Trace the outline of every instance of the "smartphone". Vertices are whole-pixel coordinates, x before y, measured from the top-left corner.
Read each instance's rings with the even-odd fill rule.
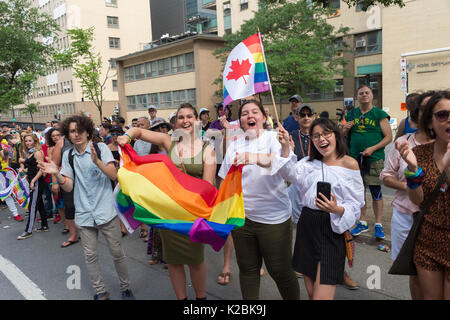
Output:
[[[319,192],[323,194],[324,196],[330,200],[331,200],[331,184],[327,182],[326,182],[321,181],[317,182],[317,197],[318,199],[322,199],[322,198],[319,194]]]

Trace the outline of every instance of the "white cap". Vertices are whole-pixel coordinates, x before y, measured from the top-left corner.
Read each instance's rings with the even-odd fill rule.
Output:
[[[209,112],[209,109],[208,109],[204,107],[200,109],[199,114],[200,115],[204,112]]]
[[[174,113],[173,111],[169,117],[169,122],[170,122],[172,118],[176,116],[176,111],[174,111]]]

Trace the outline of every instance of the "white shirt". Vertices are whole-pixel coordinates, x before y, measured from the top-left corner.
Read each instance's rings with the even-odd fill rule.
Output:
[[[337,205],[345,208],[344,215],[330,213],[331,227],[335,233],[341,234],[350,229],[360,217],[360,210],[364,205],[364,188],[362,179],[359,171],[338,166],[329,166],[318,160],[308,161],[309,157],[306,157],[297,162],[296,155],[291,151],[289,158],[276,157],[272,165],[272,173],[279,174],[288,181],[299,186],[300,193],[302,198],[302,205],[311,209],[320,210],[316,205],[317,185],[317,181],[325,181],[331,183],[331,191],[336,197]],[[322,175],[322,164],[323,166],[323,178]]]
[[[291,203],[288,196],[286,183],[280,174],[271,175],[271,168],[263,168],[257,165],[244,165],[242,172],[242,182],[244,202],[245,214],[247,218],[255,222],[269,224],[279,224],[284,222],[291,217]],[[281,146],[276,138],[276,131],[265,131],[261,136],[255,139],[246,140],[245,137],[241,137],[235,141],[231,142],[227,150],[224,161],[220,169],[218,174],[221,178],[225,178],[236,156],[236,152],[241,153],[248,152],[253,153],[268,154],[275,153],[280,155],[281,151]]]

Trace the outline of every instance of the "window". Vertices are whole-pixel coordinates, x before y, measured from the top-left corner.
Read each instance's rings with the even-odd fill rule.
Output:
[[[192,53],[189,53],[185,54],[185,61],[186,71],[195,69],[194,68],[194,54]]]
[[[170,58],[168,58],[164,59],[158,60],[158,74],[160,75],[164,75],[169,74],[170,70]]]
[[[194,89],[188,89],[187,92],[187,102],[193,105],[194,107],[196,104],[196,90]]]
[[[117,85],[117,80],[112,80],[112,85],[113,91],[117,91],[118,90]]]
[[[240,10],[242,11],[248,9],[248,0],[240,0]]]
[[[107,26],[111,28],[118,28],[119,26],[119,18],[115,16],[107,16]]]
[[[111,7],[117,7],[117,0],[106,0],[105,2],[106,6]]]
[[[124,69],[124,74],[125,80],[126,82],[135,80],[135,69],[133,65],[132,67],[128,67]]]
[[[148,101],[149,105],[159,105],[159,102],[158,93],[151,93],[153,94],[148,94]]]
[[[160,93],[160,101],[159,105],[160,107],[164,107],[168,108],[172,106],[172,92],[162,92],[164,93]]]
[[[171,60],[172,60],[171,67],[172,69],[172,73],[183,72],[184,70],[184,55],[177,55],[179,56],[172,57]]]
[[[136,109],[136,96],[128,96],[127,99],[127,105],[129,109]]]
[[[148,62],[144,65],[146,65],[146,76],[147,78],[152,77],[156,77],[158,74],[158,70],[157,65],[158,67],[157,61],[152,61],[154,62]]]
[[[382,31],[381,30],[358,35],[355,36],[355,56],[378,53],[382,53]]]
[[[144,95],[140,95],[136,96],[136,108],[142,109],[148,106],[147,100],[147,96],[145,93]]]
[[[232,29],[231,22],[231,15],[230,15],[225,16],[224,14],[224,31],[227,33],[231,33],[231,27]]]
[[[112,60],[110,60],[110,67],[111,69],[115,69],[117,66],[116,61]]]
[[[146,78],[145,77],[145,64],[140,64],[135,66],[135,79],[137,80]]]
[[[186,94],[185,90],[181,90],[179,91],[174,91],[173,94],[173,103],[176,107],[180,105],[186,101]]]
[[[120,38],[110,37],[109,38],[109,47],[111,48],[120,49]]]

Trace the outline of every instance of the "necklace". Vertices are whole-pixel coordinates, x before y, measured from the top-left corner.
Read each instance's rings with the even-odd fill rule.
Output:
[[[302,158],[306,157],[305,156],[302,140],[300,132],[300,131],[299,129],[298,135],[302,154]],[[308,145],[307,156],[309,156],[310,152],[310,145],[311,139],[308,139]]]

